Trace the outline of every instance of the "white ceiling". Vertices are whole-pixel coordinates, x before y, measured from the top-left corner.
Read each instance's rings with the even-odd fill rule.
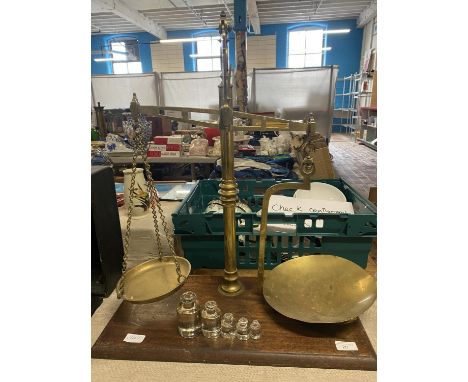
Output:
[[[97,0],[92,0],[92,13],[91,17],[92,33],[115,33],[144,31],[148,29],[141,26],[153,23],[167,31],[174,30],[211,28],[218,27],[220,11],[226,10],[225,2],[233,15],[233,0]],[[348,19],[358,19],[359,15],[371,5],[376,0],[285,0],[256,0],[261,25],[284,23],[293,23],[297,22]],[[125,7],[126,12],[123,18],[120,12],[111,11],[111,8],[116,8],[115,3]],[[137,18],[128,17],[127,9],[137,11]],[[145,22],[139,24],[137,20]]]

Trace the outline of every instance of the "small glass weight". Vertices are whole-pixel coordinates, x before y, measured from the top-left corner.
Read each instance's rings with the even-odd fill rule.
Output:
[[[220,336],[221,330],[221,311],[214,300],[206,302],[201,314],[202,320],[202,332],[205,337],[210,338],[216,338]]]
[[[238,340],[248,340],[249,336],[248,319],[244,317],[241,317],[238,321],[236,327],[236,333],[235,335]]]
[[[192,338],[199,334],[201,330],[201,324],[200,307],[195,293],[191,291],[187,291],[181,295],[179,304],[177,308],[178,327],[178,331],[181,336],[185,338]]]
[[[232,313],[225,313],[222,318],[221,325],[221,337],[230,339],[235,338],[235,330],[236,332],[234,317]]]
[[[261,335],[261,327],[259,322],[257,321],[259,320],[253,320],[250,325],[249,330],[249,336],[250,338],[255,340],[260,339]]]

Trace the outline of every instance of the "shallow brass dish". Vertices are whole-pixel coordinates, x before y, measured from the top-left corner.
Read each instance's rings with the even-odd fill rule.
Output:
[[[126,272],[119,281],[116,288],[118,297],[133,303],[150,303],[162,299],[174,292],[182,286],[190,273],[191,267],[190,263],[184,258],[180,257],[176,257],[180,265],[180,269],[183,276],[179,282],[173,256],[164,256],[162,260],[156,259],[152,259],[144,262],[134,267]],[[123,292],[121,287],[123,284]]]
[[[354,263],[341,257],[329,255],[308,255],[289,260],[279,265],[265,275],[263,290],[264,297],[269,305],[284,316],[309,323],[337,323],[349,321],[355,319],[372,305],[377,295],[376,280],[363,269]]]

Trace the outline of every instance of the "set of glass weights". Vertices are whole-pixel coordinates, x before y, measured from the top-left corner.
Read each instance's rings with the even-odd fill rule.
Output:
[[[181,336],[185,338],[193,338],[202,333],[204,337],[214,339],[220,337],[230,339],[236,339],[245,341],[249,339],[259,340],[261,336],[261,327],[258,320],[252,320],[249,326],[249,320],[245,317],[240,317],[236,323],[233,313],[222,313],[216,302],[212,300],[206,302],[202,309],[195,293],[191,291],[186,291],[181,296],[177,309],[178,331]]]

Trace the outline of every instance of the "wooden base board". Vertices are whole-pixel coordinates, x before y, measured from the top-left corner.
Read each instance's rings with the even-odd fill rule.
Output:
[[[217,289],[223,277],[202,275],[190,276],[184,286],[170,297],[158,302],[140,305],[123,302],[106,327],[92,349],[92,358],[128,360],[253,365],[368,370],[376,370],[376,355],[359,319],[347,324],[309,324],[287,318],[273,310],[266,302],[256,286],[256,278],[246,277],[241,279],[246,291],[235,297],[227,297],[220,294]],[[185,339],[179,336],[177,331],[176,308],[181,294],[188,290],[194,291],[202,304],[209,300],[215,300],[223,312],[233,312],[236,318],[244,316],[250,320],[257,319],[262,326],[262,339],[244,341],[220,338],[216,339],[207,339],[201,335],[192,339]],[[335,344],[335,340],[356,342],[358,351],[338,351]],[[129,343],[122,341],[128,333],[146,335],[142,343]]]

